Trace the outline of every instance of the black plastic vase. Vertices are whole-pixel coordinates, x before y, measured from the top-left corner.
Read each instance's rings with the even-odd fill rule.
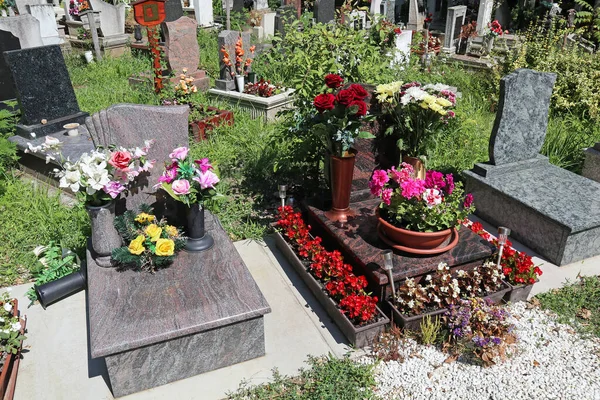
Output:
[[[194,204],[186,208],[187,234],[188,238],[185,246],[185,250],[191,252],[201,252],[210,249],[214,244],[214,240],[210,234],[205,231],[205,218],[204,207],[198,204]]]

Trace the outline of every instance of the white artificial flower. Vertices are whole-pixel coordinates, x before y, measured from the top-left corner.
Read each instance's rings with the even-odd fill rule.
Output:
[[[44,145],[48,147],[53,147],[58,146],[62,143],[58,139],[50,136],[46,136]]]
[[[428,84],[424,86],[423,87],[424,90],[431,89],[435,91],[439,92],[443,90],[449,90],[450,88],[450,86],[440,83],[436,83],[438,84]]]
[[[5,319],[1,317],[0,318],[0,323],[4,323],[5,321]]]
[[[45,246],[40,245],[35,248],[34,247],[33,253],[38,257],[49,248],[46,246]]]
[[[30,153],[28,152],[35,153],[40,152],[42,151],[42,147],[41,145],[35,146],[28,142],[27,143],[28,148],[26,150],[25,148],[25,153]]]
[[[136,147],[133,153],[133,155],[135,158],[139,158],[143,156],[147,155],[146,151],[138,147]]]
[[[10,312],[12,311],[12,304],[8,302],[6,303],[5,303],[3,307],[4,307],[5,311]]]
[[[32,138],[36,138],[36,136],[37,136],[35,132],[31,132],[30,135]]]
[[[59,182],[59,187],[64,188],[69,188],[73,193],[77,193],[80,189],[81,184],[80,179],[81,181],[81,173],[77,170],[71,170],[65,169],[61,178]]]
[[[11,329],[14,331],[19,331],[21,329],[21,325],[20,322],[16,322],[12,324],[11,325]]]
[[[416,100],[419,101],[423,100],[428,94],[427,92],[420,88],[415,86],[416,87],[412,87],[408,88],[405,92],[405,95],[407,95]]]
[[[407,306],[411,309],[413,308],[415,304],[414,300],[412,300],[408,302]]]
[[[431,275],[427,275],[425,278],[426,281],[430,281],[432,280],[432,276]]]

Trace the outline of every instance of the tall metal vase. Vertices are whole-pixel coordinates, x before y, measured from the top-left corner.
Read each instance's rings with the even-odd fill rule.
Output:
[[[214,243],[214,240],[210,234],[205,231],[205,215],[204,208],[198,204],[194,204],[191,206],[186,208],[187,232],[188,238],[184,249],[190,252],[199,252],[207,250],[213,247]]]
[[[111,267],[111,257],[112,251],[122,245],[122,239],[114,226],[115,214],[115,201],[109,203],[101,206],[93,206],[85,205],[90,218],[91,226],[91,242],[93,253],[93,257],[98,265],[102,267]]]
[[[352,149],[343,157],[330,155],[330,182],[332,198],[332,206],[331,210],[325,213],[326,217],[333,221],[347,221],[349,217],[353,217],[355,213],[349,206],[355,160],[356,150]]]

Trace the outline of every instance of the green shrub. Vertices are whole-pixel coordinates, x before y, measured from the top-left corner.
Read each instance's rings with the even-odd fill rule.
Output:
[[[0,110],[0,192],[1,194],[2,181],[8,178],[8,175],[12,166],[14,166],[18,158],[16,152],[16,145],[6,139],[14,134],[16,121],[17,121],[18,115],[11,112],[5,109],[6,110]],[[16,104],[10,104],[13,106]]]

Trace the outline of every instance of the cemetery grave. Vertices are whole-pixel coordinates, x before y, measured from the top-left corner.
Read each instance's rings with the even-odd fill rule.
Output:
[[[524,13],[487,0],[475,4],[391,0],[338,4],[332,0],[267,2],[263,0],[222,2],[217,8],[205,0],[78,1],[42,4],[37,0],[0,2],[0,273],[2,290],[0,327],[0,394],[4,399],[61,398],[190,398],[197,399],[298,398],[595,398],[600,396],[600,246],[598,242],[600,196],[600,96],[594,19],[557,5]]]

